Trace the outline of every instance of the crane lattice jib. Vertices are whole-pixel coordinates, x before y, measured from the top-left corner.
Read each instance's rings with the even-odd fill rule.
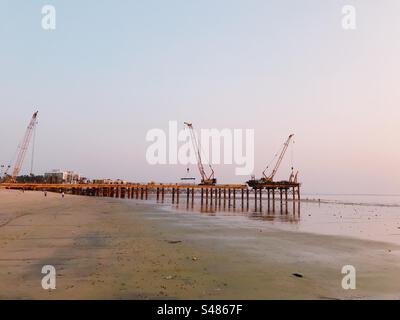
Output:
[[[211,171],[211,173],[209,177],[208,177],[204,168],[204,167],[201,155],[201,147],[196,135],[194,131],[193,125],[190,123],[185,122],[184,124],[189,128],[190,133],[193,146],[196,156],[197,163],[198,167],[202,180],[203,181],[207,181],[213,179],[214,179],[214,171],[211,165],[209,163],[209,167]]]
[[[202,180],[204,180],[207,178],[206,175],[202,161],[201,155],[200,146],[197,139],[196,135],[193,128],[193,125],[190,123],[185,122],[185,124],[189,129],[190,134],[192,143],[195,153],[198,167]]]
[[[275,165],[273,170],[269,176],[268,175],[267,179],[272,181],[275,175],[278,170],[281,163],[283,159],[290,142],[294,135],[292,133],[288,138],[284,144],[283,148]]]
[[[16,161],[13,170],[12,174],[12,178],[15,179],[19,174],[22,168],[23,162],[33,133],[37,120],[38,111],[36,111],[33,115],[25,133],[24,137],[21,143]]]

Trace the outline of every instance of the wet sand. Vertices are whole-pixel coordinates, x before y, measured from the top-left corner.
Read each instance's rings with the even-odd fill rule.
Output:
[[[396,298],[400,297],[400,248],[397,244],[351,238],[277,229],[270,225],[253,222],[243,223],[242,217],[223,217],[173,211],[162,205],[141,201],[83,197],[67,195],[63,200],[59,194],[48,193],[47,198],[40,192],[25,192],[0,190],[0,299],[234,299],[345,299]],[[54,265],[57,271],[57,289],[49,291],[41,288],[41,267],[48,264]],[[344,290],[341,286],[342,276],[341,267],[349,264],[355,266],[357,271],[357,290]],[[303,278],[295,277],[292,273],[301,273]]]

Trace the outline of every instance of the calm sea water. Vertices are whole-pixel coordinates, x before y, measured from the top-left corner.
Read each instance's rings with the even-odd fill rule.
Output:
[[[250,199],[249,207],[241,205],[239,199],[234,207],[232,202],[223,204],[215,201],[211,204],[201,206],[200,202],[197,198],[194,203],[187,203],[185,197],[181,198],[179,204],[171,204],[171,199],[166,198],[164,204],[166,209],[183,214],[192,214],[225,217],[227,225],[231,219],[241,220],[244,226],[260,227],[264,226],[297,232],[307,232],[321,234],[342,236],[388,242],[400,244],[400,195],[321,195],[303,194],[301,203],[294,204],[290,201],[281,207],[279,201],[275,201],[275,211],[271,203],[269,208],[265,200],[260,207],[259,201],[255,206],[254,199]],[[150,199],[151,201],[155,201],[154,197]]]
[[[345,195],[341,194],[335,195],[330,194],[328,195],[320,194],[322,195],[314,194],[303,194],[303,199],[311,199],[316,200],[320,199],[322,201],[333,203],[357,204],[362,205],[375,205],[379,206],[381,205],[396,206],[400,206],[400,195],[351,195],[349,194]]]

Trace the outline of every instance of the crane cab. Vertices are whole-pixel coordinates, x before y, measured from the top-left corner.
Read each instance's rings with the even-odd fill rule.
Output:
[[[217,183],[217,179],[213,178],[212,179],[208,179],[202,180],[200,184],[198,185],[215,185]]]

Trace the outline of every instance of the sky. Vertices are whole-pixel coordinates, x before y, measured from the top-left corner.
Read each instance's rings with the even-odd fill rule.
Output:
[[[198,128],[255,129],[255,176],[259,175],[290,133],[295,133],[295,139],[277,175],[277,179],[288,179],[291,163],[298,170],[304,193],[355,193],[400,194],[400,135],[399,131],[400,109],[400,61],[400,2],[396,0],[323,1],[317,0],[238,0],[100,1],[52,0],[42,1],[0,0],[0,164],[7,164],[12,158],[33,112],[40,110],[35,142],[34,173],[40,174],[53,169],[73,170],[92,178],[118,178],[134,181],[177,182],[186,173],[186,165],[150,165],[146,159],[146,151],[150,144],[146,139],[147,132],[154,128],[168,130],[168,121],[190,121]],[[235,176],[235,165],[216,165],[215,170],[219,183],[245,182],[250,176]],[[43,5],[53,5],[56,10],[56,29],[51,31],[41,28]],[[343,30],[343,5],[353,5],[356,10],[356,30]],[[23,173],[30,171],[30,154],[25,161]],[[191,166],[192,173],[198,177],[196,166]]]

